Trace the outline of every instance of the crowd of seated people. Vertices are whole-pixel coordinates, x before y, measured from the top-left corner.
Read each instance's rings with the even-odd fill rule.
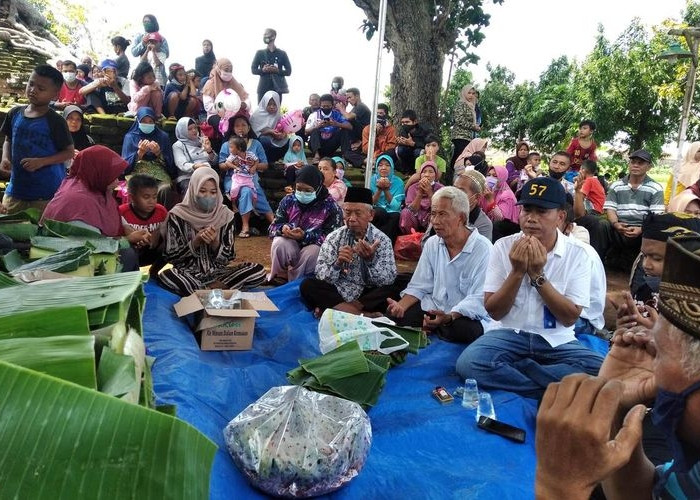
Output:
[[[2,203],[2,213],[35,208],[43,212],[42,220],[53,219],[81,226],[106,237],[125,238],[130,246],[120,252],[125,271],[152,264],[152,274],[165,289],[184,296],[199,288],[250,288],[300,279],[299,297],[317,317],[327,308],[370,316],[386,315],[400,324],[420,327],[447,341],[466,346],[454,365],[460,377],[477,379],[481,388],[508,390],[540,401],[550,386],[579,373],[594,375],[606,370],[602,357],[576,340],[583,333],[600,334],[605,325],[606,271],[628,258],[622,269],[631,270],[630,289],[617,305],[617,328],[660,328],[671,313],[669,300],[664,307],[664,277],[679,280],[667,252],[673,241],[700,233],[700,143],[692,143],[683,164],[679,188],[665,204],[663,187],[648,175],[655,159],[645,149],[630,152],[627,173],[609,186],[598,174],[593,121],[583,120],[568,149],[552,154],[543,170],[540,155],[522,141],[503,165],[488,165],[487,140],[479,137],[481,119],[474,87],[464,88],[453,138],[454,152],[441,152],[439,140],[411,109],[401,111],[398,131],[389,121],[389,107],[380,103],[374,124],[357,88],[344,89],[341,77],[334,78],[329,93],[311,94],[303,128],[296,135],[279,132],[283,87],[275,76],[292,70],[288,61],[263,59],[255,67],[261,76],[258,107],[250,106],[245,88],[233,78],[231,60],[214,57],[211,42],[205,41],[197,69],[208,73],[202,84],[180,64],[165,65],[170,53],[153,16],[144,16],[144,34],[135,37],[131,53],[141,58],[127,83],[121,58],[130,43],[120,37],[113,38],[117,59],[106,59],[93,69],[62,60],[60,70],[47,64],[36,67],[27,84],[28,104],[12,108],[2,126],[5,142],[0,169],[10,177]],[[125,133],[121,155],[95,143],[84,128],[85,113],[127,111],[134,115],[133,126]],[[267,221],[272,266],[268,273],[260,263],[235,261],[235,237],[251,237],[254,213]],[[398,276],[394,243],[420,232],[418,263],[411,276]],[[275,210],[260,184],[260,173],[278,167],[288,184]],[[213,104],[217,93],[227,88],[237,93],[243,105],[237,113],[224,119]],[[371,187],[349,186],[344,172],[361,165],[366,154]],[[282,57],[274,45],[274,30],[264,32],[269,53],[255,57]],[[162,128],[161,117],[177,117],[174,142]],[[120,179],[126,179],[127,194],[119,205],[114,192]],[[370,155],[367,138],[372,126],[378,132],[374,150]],[[158,203],[164,189],[176,193],[172,203]],[[613,347],[626,348],[630,339],[617,336]]]

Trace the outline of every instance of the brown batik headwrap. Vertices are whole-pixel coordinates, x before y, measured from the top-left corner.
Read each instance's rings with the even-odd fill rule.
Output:
[[[659,291],[659,310],[667,320],[690,335],[700,339],[700,235],[696,234],[668,239],[663,271]]]

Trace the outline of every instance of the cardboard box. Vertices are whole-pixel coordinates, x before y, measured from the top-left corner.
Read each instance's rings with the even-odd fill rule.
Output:
[[[195,314],[195,334],[202,350],[248,350],[252,348],[255,319],[259,316],[258,311],[279,311],[271,300],[262,292],[247,293],[241,291],[242,305],[241,309],[207,309],[203,304],[211,290],[200,290],[187,297],[183,298],[173,306],[178,317]],[[224,298],[228,299],[237,291],[233,290],[223,290]]]

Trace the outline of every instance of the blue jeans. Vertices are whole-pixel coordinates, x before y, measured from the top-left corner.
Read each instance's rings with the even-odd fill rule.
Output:
[[[266,197],[264,192],[259,183],[259,179],[257,173],[253,176],[253,182],[256,187],[257,195],[257,200],[254,206],[253,203],[253,192],[247,187],[242,187],[240,190],[237,205],[239,212],[243,215],[248,213],[254,210],[261,215],[273,211]],[[229,193],[231,188],[232,178],[227,170],[227,174],[224,178],[224,192]]]
[[[480,387],[486,389],[511,391],[526,397],[540,399],[550,383],[559,381],[566,375],[583,372],[593,375],[597,374],[604,357],[582,346],[577,340],[552,348],[542,336],[533,333],[508,329],[497,329],[486,333],[465,349],[457,360],[456,369],[462,379],[473,378],[477,380]]]

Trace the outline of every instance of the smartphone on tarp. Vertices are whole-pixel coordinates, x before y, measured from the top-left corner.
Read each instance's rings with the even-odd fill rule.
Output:
[[[493,419],[486,416],[480,416],[477,425],[480,428],[484,430],[501,436],[518,443],[524,443],[526,434],[524,430],[499,421]]]

